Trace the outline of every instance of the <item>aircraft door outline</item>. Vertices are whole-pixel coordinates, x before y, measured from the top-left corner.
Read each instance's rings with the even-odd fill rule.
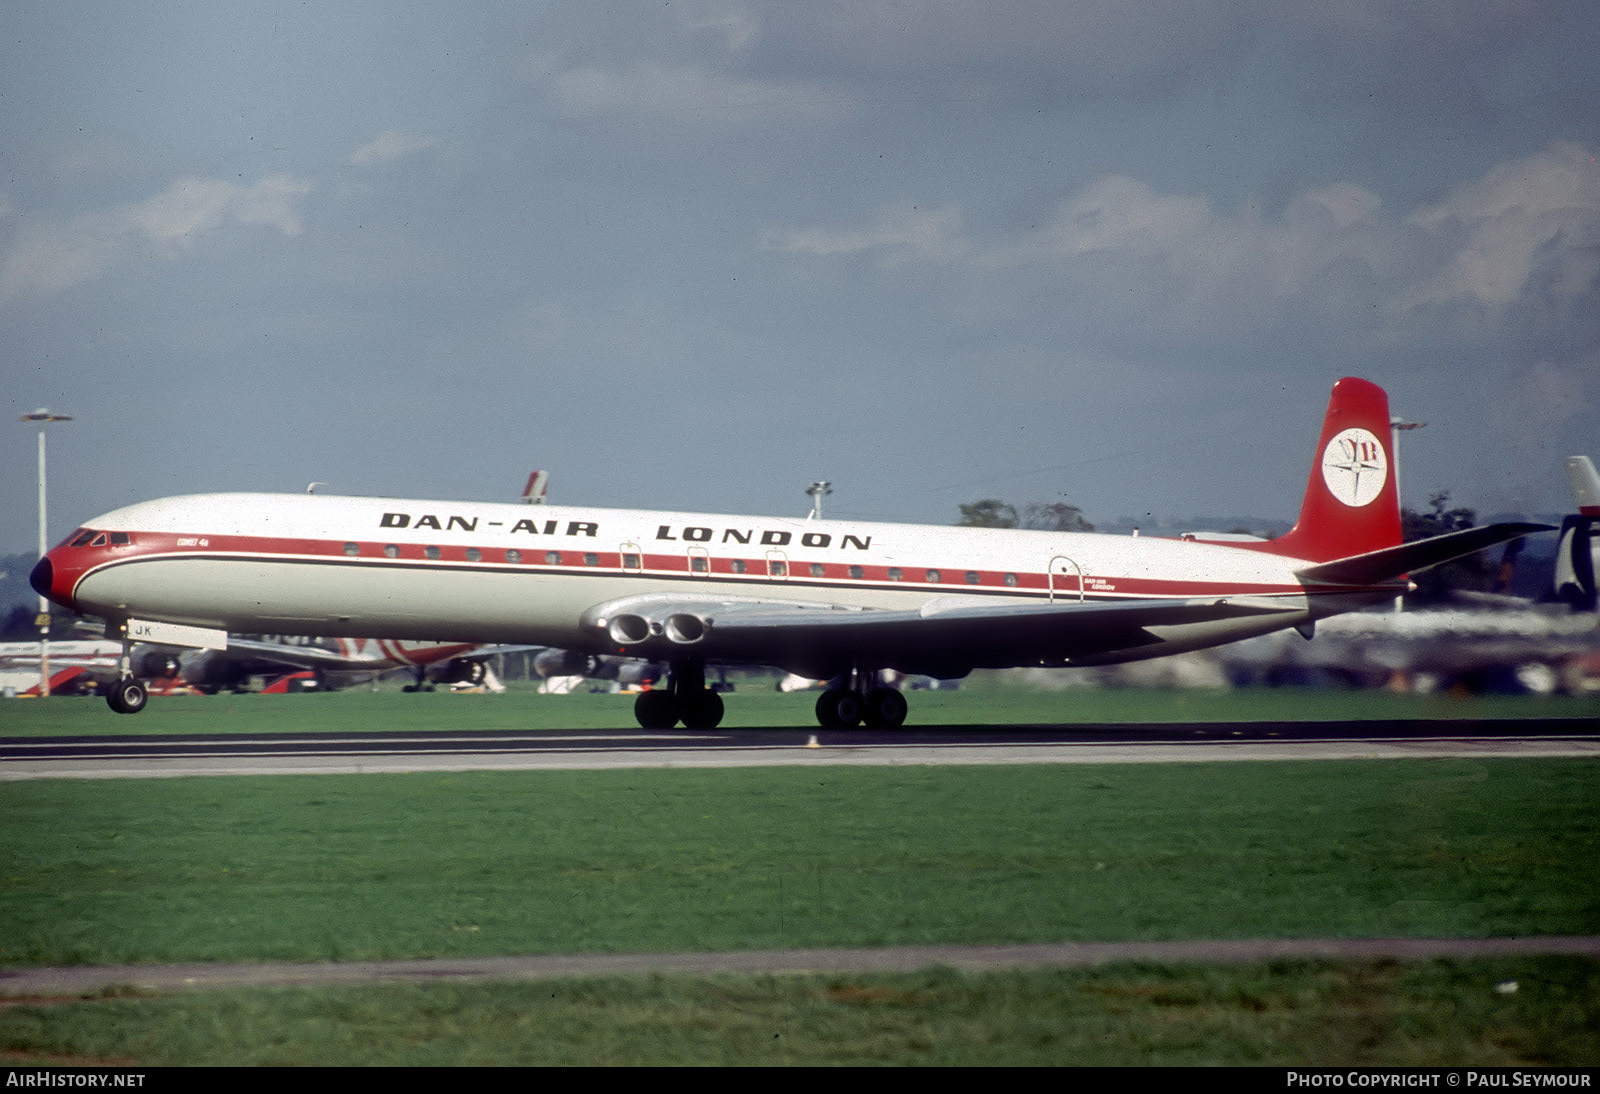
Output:
[[[1084,575],[1080,566],[1072,559],[1062,555],[1057,555],[1050,560],[1048,572],[1049,601],[1057,601],[1059,589],[1061,599],[1074,599],[1081,604],[1084,599]],[[1068,577],[1075,580],[1075,587],[1067,581]],[[1068,595],[1075,592],[1075,596]]]

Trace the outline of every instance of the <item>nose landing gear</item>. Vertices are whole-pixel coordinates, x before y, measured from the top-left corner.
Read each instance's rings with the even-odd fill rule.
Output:
[[[122,651],[119,663],[119,679],[106,690],[106,701],[112,711],[123,714],[136,714],[143,710],[148,700],[147,688],[131,673],[132,655],[132,643],[124,637],[122,644]]]

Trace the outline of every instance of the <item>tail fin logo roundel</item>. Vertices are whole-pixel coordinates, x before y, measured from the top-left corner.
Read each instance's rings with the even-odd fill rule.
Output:
[[[1312,458],[1310,472],[1299,516],[1294,528],[1265,548],[1275,553],[1318,562],[1333,561],[1398,545],[1401,541],[1398,495],[1389,443],[1391,424],[1387,395],[1380,386],[1363,379],[1348,376],[1335,383]]]
[[[1364,428],[1347,428],[1329,440],[1322,454],[1321,471],[1324,483],[1332,496],[1344,505],[1355,508],[1366,507],[1379,497],[1388,478],[1388,467],[1384,446],[1374,434]]]

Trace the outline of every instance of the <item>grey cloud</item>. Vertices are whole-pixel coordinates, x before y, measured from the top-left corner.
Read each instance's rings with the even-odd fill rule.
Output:
[[[1302,191],[1275,217],[1250,206],[1224,211],[1202,194],[1165,192],[1130,176],[1105,176],[1064,199],[1043,227],[1013,238],[974,239],[965,234],[960,208],[890,213],[867,227],[768,230],[763,241],[771,252],[837,257],[868,251],[939,265],[961,260],[981,269],[1054,281],[1103,318],[1119,314],[1139,328],[1156,321],[1180,337],[1223,328],[1242,332],[1280,325],[1286,309],[1303,320],[1308,309],[1333,321],[1391,334],[1425,324],[1428,306],[1464,303],[1493,313],[1515,306],[1532,293],[1555,293],[1572,302],[1593,300],[1600,263],[1600,173],[1583,147],[1565,142],[1534,155],[1499,165],[1482,177],[1456,186],[1443,199],[1406,215],[1386,214],[1378,194],[1346,180]]]
[[[689,123],[738,124],[755,122],[776,123],[820,120],[848,112],[854,97],[841,87],[817,81],[758,79],[693,63],[674,64],[641,62],[618,65],[592,64],[555,68],[538,81],[556,113],[575,118],[612,116]]]
[[[761,247],[768,251],[823,258],[870,254],[884,267],[915,260],[944,265],[959,259],[968,249],[959,208],[949,207],[926,210],[911,206],[883,210],[871,224],[853,228],[833,228],[771,229],[762,234]]]
[[[438,142],[433,139],[391,129],[381,133],[352,152],[344,161],[347,166],[366,168],[384,165],[437,147]]]
[[[231,226],[264,227],[292,237],[304,230],[297,207],[312,185],[289,174],[273,174],[248,187],[217,178],[181,177],[150,198],[80,215],[61,222],[24,222],[0,262],[0,303],[25,295],[58,292],[101,275],[147,245],[169,255],[179,255],[193,248],[201,238]]]
[[[1444,267],[1411,289],[1401,303],[1408,308],[1460,300],[1491,309],[1506,308],[1523,299],[1542,275],[1552,293],[1567,300],[1592,299],[1600,269],[1600,172],[1593,155],[1576,143],[1562,142],[1541,153],[1497,167],[1481,179],[1453,190],[1444,200],[1417,211],[1410,220],[1427,231],[1450,238],[1454,248]]]

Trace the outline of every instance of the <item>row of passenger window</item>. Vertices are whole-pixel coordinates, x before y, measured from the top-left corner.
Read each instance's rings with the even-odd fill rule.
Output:
[[[515,548],[504,551],[505,562],[519,565],[525,561],[523,552]],[[563,561],[562,552],[552,550],[544,553],[543,562],[549,565],[560,565]],[[442,556],[441,548],[434,544],[423,547],[423,554],[428,560],[439,560]],[[469,562],[481,562],[484,556],[480,548],[470,547],[465,550],[465,559]],[[399,558],[402,552],[398,544],[386,544],[382,552],[386,558]],[[598,553],[582,553],[582,565],[597,567],[600,563]],[[361,554],[360,544],[349,542],[344,545],[344,554],[355,558]],[[534,558],[530,557],[526,560],[532,562]]]
[[[787,561],[769,558],[767,566],[768,576],[787,577],[789,573]],[[710,573],[709,556],[692,555],[689,560],[692,573]],[[625,553],[620,557],[623,569],[636,570],[642,568],[642,558],[637,554]],[[939,584],[945,581],[941,570],[927,569],[923,575],[926,583]],[[524,560],[523,552],[517,549],[506,549],[505,562],[520,565]],[[548,565],[562,565],[562,552],[552,550],[544,553],[543,562]],[[851,564],[847,569],[849,579],[860,580],[866,578],[865,567]],[[906,580],[902,567],[889,567],[886,578],[894,583]],[[821,563],[810,563],[809,575],[819,578],[828,576],[827,567]],[[466,562],[482,562],[483,554],[479,548],[471,547],[465,550]],[[731,573],[742,574],[749,572],[745,560],[735,559],[729,563]],[[966,585],[978,585],[983,582],[979,571],[965,571],[964,578]],[[430,544],[423,549],[425,557],[432,560],[441,559],[441,548]],[[599,566],[599,556],[594,553],[582,553],[582,565],[590,567]],[[389,544],[382,549],[386,558],[397,558],[401,555],[399,545]],[[344,546],[345,555],[360,556],[360,546],[352,541]],[[1020,581],[1015,573],[1005,573],[1002,579],[1007,586],[1016,587]]]

